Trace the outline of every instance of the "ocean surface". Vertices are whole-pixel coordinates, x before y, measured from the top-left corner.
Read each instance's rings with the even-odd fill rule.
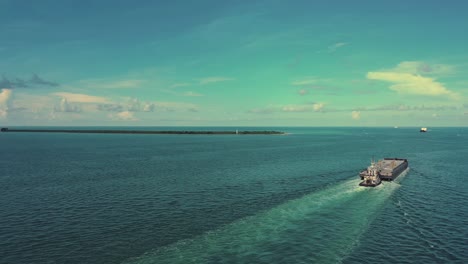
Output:
[[[428,133],[420,133],[418,128],[267,128],[238,128],[240,130],[282,130],[288,135],[138,135],[39,133],[0,133],[0,263],[142,263],[353,263],[468,263],[468,128],[429,128]],[[359,187],[358,172],[369,164],[371,157],[400,157],[409,159],[410,169],[395,182],[386,182],[375,188]],[[236,130],[227,128],[184,128],[180,130]],[[172,128],[139,128],[144,129],[176,129]]]

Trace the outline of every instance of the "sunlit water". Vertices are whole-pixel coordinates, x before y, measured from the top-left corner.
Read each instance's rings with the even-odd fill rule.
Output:
[[[5,263],[338,263],[466,263],[468,256],[463,245],[468,245],[468,185],[465,180],[468,169],[468,129],[454,128],[435,128],[424,134],[409,128],[274,128],[291,133],[285,136],[267,135],[114,135],[58,134],[0,134],[0,157],[2,201],[0,205],[0,262]],[[386,182],[375,188],[359,187],[358,171],[368,165],[371,157],[391,157],[409,158],[410,169],[395,182]]]

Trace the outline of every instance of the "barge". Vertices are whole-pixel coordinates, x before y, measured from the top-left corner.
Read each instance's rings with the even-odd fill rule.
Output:
[[[383,181],[392,181],[396,179],[400,174],[408,168],[408,163],[407,159],[399,158],[384,158],[383,160],[379,160],[377,163],[372,160],[370,166],[369,166],[359,174],[362,182],[358,185],[368,187],[374,187],[379,185]]]

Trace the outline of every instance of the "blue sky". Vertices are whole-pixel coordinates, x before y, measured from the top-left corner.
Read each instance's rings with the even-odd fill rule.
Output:
[[[102,1],[49,0],[39,1],[0,0],[0,123],[6,125],[213,126],[467,126],[468,120],[468,34],[466,34],[468,5],[462,1],[213,1]]]

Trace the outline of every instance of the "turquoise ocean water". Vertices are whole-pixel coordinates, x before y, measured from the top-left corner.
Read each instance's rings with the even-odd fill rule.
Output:
[[[286,263],[468,263],[468,128],[430,128],[428,133],[419,133],[419,128],[255,128],[260,130],[271,129],[285,131],[287,135],[157,135],[0,133],[0,263]],[[387,182],[375,188],[358,188],[358,173],[373,158],[400,157],[409,159],[410,169],[395,182]],[[224,130],[228,128],[177,128],[183,130]]]

